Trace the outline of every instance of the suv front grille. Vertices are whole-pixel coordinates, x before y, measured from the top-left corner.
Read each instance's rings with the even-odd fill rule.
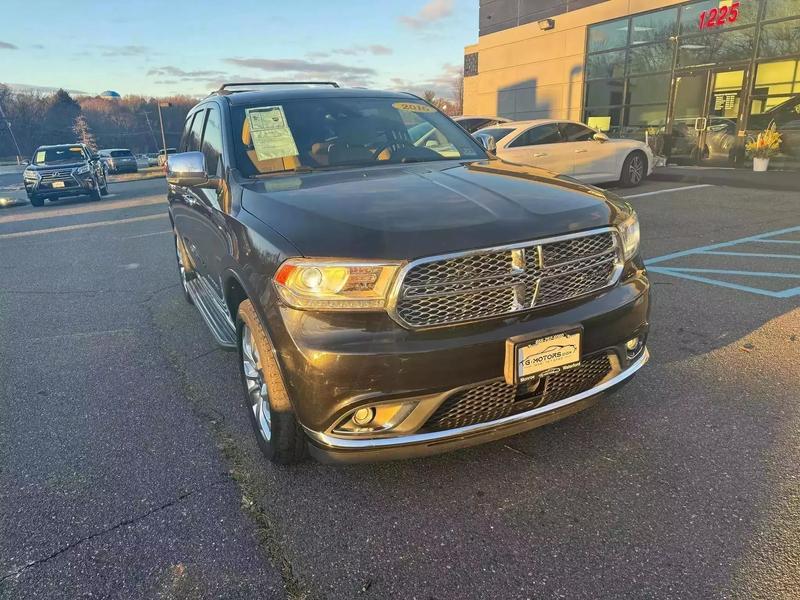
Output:
[[[46,182],[50,182],[56,180],[63,180],[72,177],[72,170],[70,169],[68,170],[60,170],[44,171],[40,172],[41,181]]]
[[[578,367],[518,385],[508,385],[502,378],[458,391],[444,401],[428,420],[423,429],[431,431],[444,430],[491,421],[556,402],[586,391],[596,386],[612,372],[613,367],[608,354],[600,353],[583,359]]]
[[[505,315],[575,298],[604,288],[615,283],[621,258],[616,236],[607,229],[542,243],[535,242],[499,249],[479,250],[441,259],[423,259],[412,264],[405,274],[397,298],[394,312],[401,323],[414,328],[439,326]]]

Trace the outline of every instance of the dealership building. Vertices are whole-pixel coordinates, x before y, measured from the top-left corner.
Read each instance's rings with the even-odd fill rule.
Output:
[[[559,118],[581,120],[614,136],[647,139],[658,152],[699,162],[740,160],[745,136],[774,122],[784,137],[784,150],[795,157],[800,146],[800,0],[710,0],[677,2],[673,0],[480,0],[479,41],[464,50],[464,115],[498,115],[514,119]]]

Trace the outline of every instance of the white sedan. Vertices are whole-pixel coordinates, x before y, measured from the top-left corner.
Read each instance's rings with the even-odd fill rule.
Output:
[[[474,134],[485,147],[491,147],[493,139],[498,157],[509,162],[539,167],[589,183],[619,181],[622,186],[636,186],[652,173],[655,158],[648,145],[639,141],[627,139],[613,139],[578,122],[554,120],[532,120],[505,123],[479,130]]]

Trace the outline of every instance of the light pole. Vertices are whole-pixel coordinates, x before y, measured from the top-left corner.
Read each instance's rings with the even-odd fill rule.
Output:
[[[164,123],[163,122],[162,107],[170,107],[173,105],[168,102],[163,102],[159,101],[157,105],[160,124],[161,133],[162,141],[162,147],[164,154],[164,165],[166,169],[168,153],[167,155],[167,149],[165,137]]]
[[[5,123],[11,136],[13,142],[17,151],[17,162],[19,165],[22,158],[22,154],[20,148],[11,128],[11,121],[7,119],[5,114],[3,111],[2,106],[0,106],[0,117]]]

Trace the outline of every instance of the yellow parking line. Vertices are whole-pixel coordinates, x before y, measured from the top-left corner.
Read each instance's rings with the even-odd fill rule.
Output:
[[[166,214],[159,214],[115,220],[110,220],[58,227],[19,232],[4,234],[0,234],[0,240],[5,239],[32,236],[90,228],[123,224],[156,219],[166,219]]]

